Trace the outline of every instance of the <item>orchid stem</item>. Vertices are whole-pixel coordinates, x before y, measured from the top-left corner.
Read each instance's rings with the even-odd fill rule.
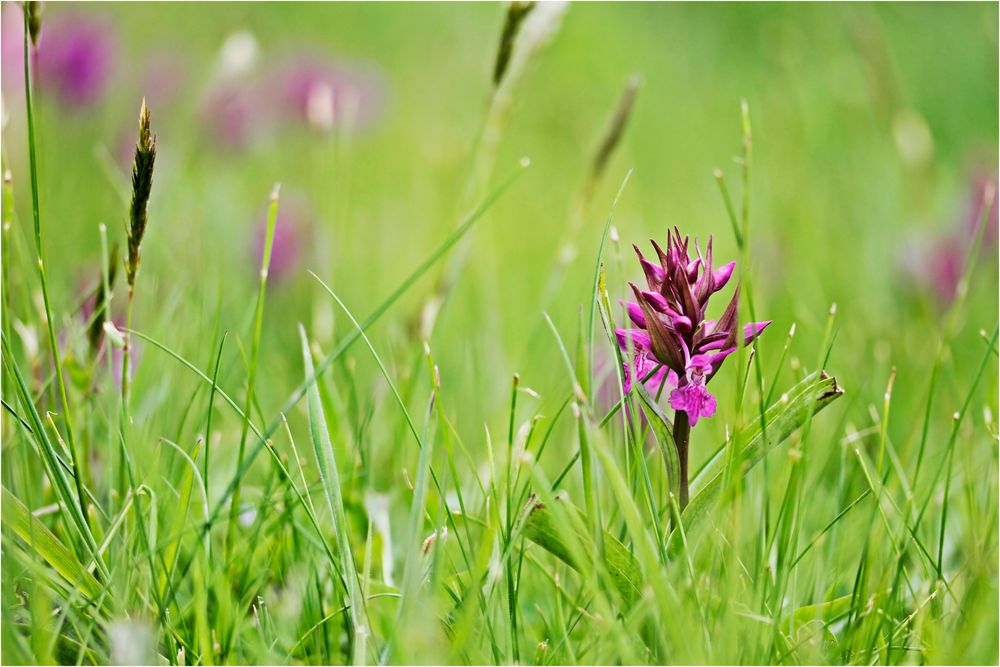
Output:
[[[679,464],[680,481],[679,488],[679,507],[682,512],[688,503],[689,495],[688,472],[688,453],[689,449],[690,423],[686,412],[679,410],[675,412],[674,419],[673,439],[677,449]]]

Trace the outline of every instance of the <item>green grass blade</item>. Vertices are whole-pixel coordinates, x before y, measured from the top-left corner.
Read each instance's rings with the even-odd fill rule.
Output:
[[[309,429],[325,498],[334,522],[334,530],[340,558],[342,572],[347,584],[347,592],[351,607],[350,614],[353,629],[354,647],[353,663],[358,664],[364,663],[366,652],[366,641],[369,633],[365,618],[366,613],[359,583],[358,575],[351,548],[349,533],[342,496],[338,469],[317,384],[311,383],[308,392]],[[315,371],[307,337],[304,329],[300,324],[300,333],[306,377],[314,376]]]
[[[255,391],[257,372],[257,365],[263,323],[266,288],[278,210],[280,185],[275,185],[270,198],[265,239],[260,270],[257,297],[254,318],[246,395],[244,407],[244,419],[241,431],[237,459],[237,469],[242,468],[251,417]],[[237,477],[230,505],[230,513],[226,544],[227,556],[230,552],[236,537],[237,522],[240,511],[240,489],[243,476]]]
[[[93,575],[89,573],[64,544],[38,519],[34,516],[28,508],[5,487],[0,487],[2,494],[2,502],[0,506],[4,526],[10,529],[22,539],[72,586],[83,592],[92,602],[100,599],[102,587]]]

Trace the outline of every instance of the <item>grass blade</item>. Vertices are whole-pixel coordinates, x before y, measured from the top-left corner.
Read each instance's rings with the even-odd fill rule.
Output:
[[[88,572],[65,545],[17,498],[5,487],[0,487],[2,494],[2,502],[0,506],[3,524],[22,539],[74,588],[80,590],[92,601],[97,601],[101,595],[102,587],[93,575]]]
[[[309,429],[325,498],[334,521],[334,531],[341,563],[341,570],[346,581],[354,639],[353,664],[364,663],[366,642],[368,631],[365,620],[364,603],[359,585],[358,574],[351,549],[342,496],[338,469],[317,384],[313,383],[308,388],[308,407]],[[314,376],[315,371],[307,337],[304,329],[300,324],[300,332],[306,377]]]

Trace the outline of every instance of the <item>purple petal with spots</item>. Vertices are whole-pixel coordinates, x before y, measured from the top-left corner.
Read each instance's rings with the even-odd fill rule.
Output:
[[[702,385],[694,384],[688,384],[670,392],[669,404],[673,409],[687,413],[691,427],[695,427],[700,417],[710,417],[715,414],[717,406],[715,397]]]

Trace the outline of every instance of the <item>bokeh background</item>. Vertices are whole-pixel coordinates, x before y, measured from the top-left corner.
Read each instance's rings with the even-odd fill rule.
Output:
[[[780,337],[795,320],[805,332],[821,327],[830,303],[837,302],[842,324],[833,359],[858,371],[846,384],[883,383],[890,357],[913,387],[906,362],[930,354],[976,217],[982,184],[995,180],[997,125],[996,7],[976,3],[958,5],[578,5],[568,11],[549,45],[537,54],[513,95],[496,161],[501,176],[527,155],[534,165],[492,211],[471,245],[471,267],[437,329],[448,348],[443,367],[478,371],[449,374],[480,389],[519,370],[535,385],[564,379],[539,303],[594,151],[630,74],[643,80],[630,123],[579,231],[578,258],[547,309],[568,333],[587,292],[604,217],[627,169],[635,169],[614,219],[623,244],[664,236],[669,224],[700,237],[715,233],[718,256],[732,255],[735,247],[712,172],[721,167],[738,198],[741,99],[749,101],[754,138],[752,233],[757,296]],[[362,316],[440,241],[471,205],[464,195],[471,158],[492,90],[492,70],[504,12],[502,5],[260,5],[233,3],[216,6],[68,4],[48,5],[40,81],[41,184],[49,253],[62,269],[52,275],[56,303],[67,307],[99,267],[99,222],[120,240],[138,106],[144,95],[152,111],[160,152],[137,318],[141,326],[182,340],[210,320],[221,292],[224,326],[236,326],[252,307],[257,264],[254,253],[272,184],[281,182],[284,196],[278,236],[288,235],[288,270],[274,276],[264,346],[276,398],[286,393],[284,378],[299,373],[294,355],[283,363],[283,347],[295,341],[293,322],[317,317],[317,288],[307,268],[322,276]],[[16,181],[26,180],[19,9],[6,2],[3,17],[4,149]],[[307,122],[310,84],[354,82],[361,91],[356,130],[338,140]],[[985,311],[968,329],[989,328],[996,302],[995,231],[986,238],[990,255],[972,292]],[[431,290],[430,282],[391,318],[398,326]],[[30,221],[28,190],[16,188],[19,218]]]
[[[457,251],[468,259],[431,333],[420,326],[441,267],[434,268],[371,332],[373,342],[401,383],[423,371],[418,346],[428,332],[456,428],[476,456],[484,456],[483,423],[503,432],[512,373],[541,394],[538,412],[552,411],[570,389],[565,366],[544,312],[572,346],[591,286],[601,232],[616,191],[632,169],[613,220],[619,243],[608,248],[608,284],[614,299],[639,275],[628,244],[664,238],[669,225],[701,238],[715,235],[716,258],[738,255],[713,172],[721,168],[735,197],[740,194],[741,101],[746,100],[752,125],[751,272],[758,316],[775,322],[759,352],[770,369],[793,322],[798,328],[790,356],[813,368],[830,304],[837,304],[836,341],[828,364],[848,396],[819,418],[828,443],[870,427],[892,366],[898,371],[890,438],[909,443],[921,418],[930,368],[988,189],[997,183],[997,8],[995,4],[582,4],[570,6],[509,91],[510,104],[496,126],[496,154],[482,158],[481,138],[494,92],[493,70],[506,8],[499,4],[54,4],[46,5],[37,97],[42,213],[56,318],[67,323],[100,273],[99,223],[107,224],[111,241],[123,239],[137,113],[144,96],[151,110],[159,151],[137,298],[135,326],[207,369],[221,330],[248,340],[257,282],[259,248],[270,189],[281,182],[281,204],[262,343],[258,391],[264,416],[273,416],[303,375],[295,325],[301,321],[326,351],[353,328],[307,272],[323,277],[361,319],[431,252],[477,202],[528,156],[532,162]],[[20,8],[3,2],[3,153],[14,183],[16,221],[4,236],[14,268],[6,289],[18,296],[33,285]],[[985,348],[979,330],[993,331],[997,321],[997,211],[992,208],[957,336],[946,359],[932,421],[932,442],[946,433]],[[400,443],[397,409],[367,352],[359,344],[338,379],[361,387],[357,413],[372,426],[373,486],[392,490],[417,453]],[[135,420],[157,434],[178,424],[196,380],[145,345],[136,368]],[[595,151],[627,82],[637,75],[642,83],[624,135],[581,213],[580,202]],[[996,383],[989,380],[963,466],[995,466],[995,429]],[[726,421],[723,411],[696,433],[695,461],[722,439]],[[223,362],[222,385],[241,386],[244,368],[234,345]],[[576,250],[564,273],[558,267],[567,245]],[[936,465],[945,450],[937,443],[929,456]],[[568,447],[548,465],[559,470]],[[720,381],[720,405],[732,405]],[[23,298],[8,315],[30,308]]]

